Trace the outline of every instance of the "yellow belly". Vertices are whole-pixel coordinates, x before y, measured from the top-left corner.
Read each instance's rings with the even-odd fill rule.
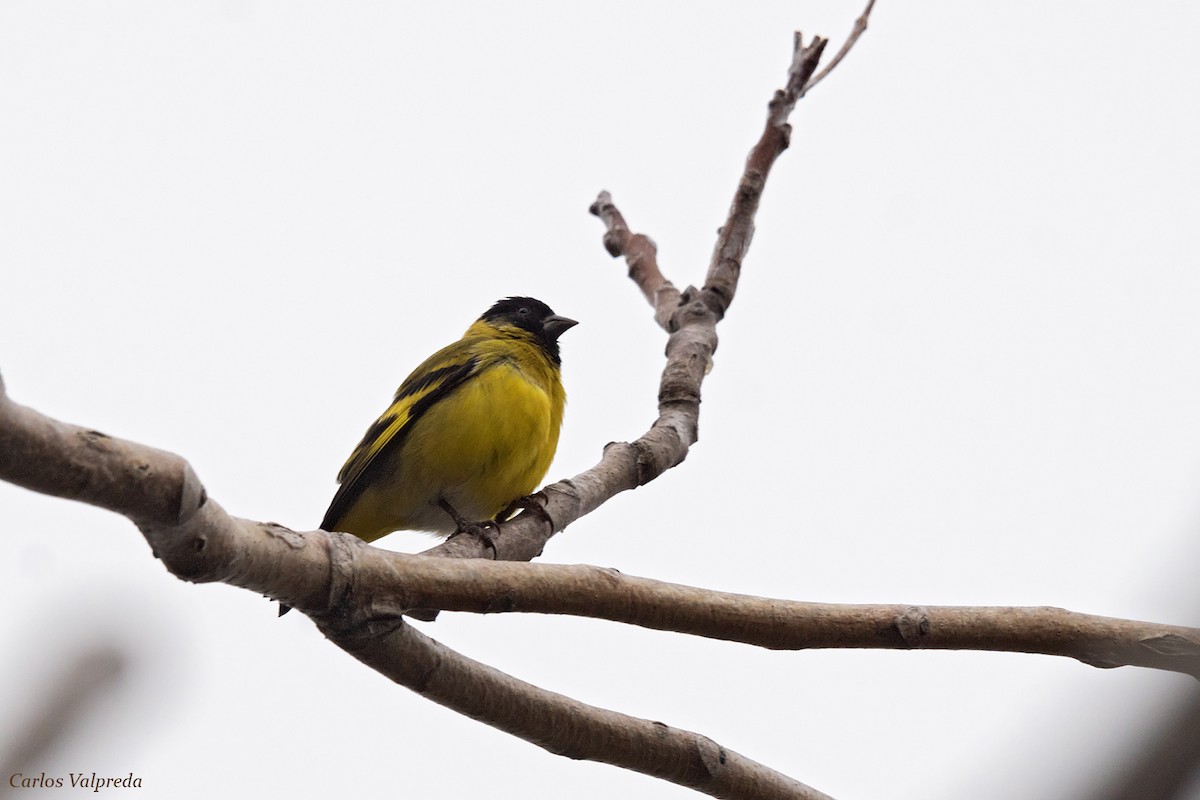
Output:
[[[377,471],[336,527],[370,542],[394,530],[413,529],[448,535],[456,527],[447,513],[437,505],[442,498],[467,520],[491,520],[517,498],[531,493],[546,474],[555,451],[561,422],[561,400],[556,410],[551,395],[510,364],[499,364],[465,382],[451,394],[437,402],[416,421],[401,446],[392,453],[381,453]]]

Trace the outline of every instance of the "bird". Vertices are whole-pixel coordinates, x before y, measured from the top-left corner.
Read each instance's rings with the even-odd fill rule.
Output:
[[[338,474],[338,487],[321,524],[322,530],[344,532],[370,542],[396,530],[418,530],[440,535],[481,530],[481,525],[496,519],[537,487],[555,456],[565,405],[559,337],[578,322],[554,313],[548,305],[531,297],[516,296],[500,299],[471,324],[461,338],[425,359],[400,385],[389,407],[368,429]],[[281,603],[280,616],[289,609]]]

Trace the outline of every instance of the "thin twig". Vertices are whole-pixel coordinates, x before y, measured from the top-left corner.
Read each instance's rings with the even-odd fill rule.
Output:
[[[624,256],[629,270],[629,275],[655,310],[655,318],[659,325],[670,332],[670,318],[679,305],[680,293],[672,283],[664,277],[657,264],[657,248],[653,240],[643,234],[632,234],[621,213],[613,203],[610,193],[602,190],[589,209],[590,213],[598,217],[605,223],[606,231],[603,239],[604,247],[613,258]]]
[[[784,89],[777,90],[769,104],[766,123],[762,134],[749,154],[725,223],[719,231],[701,297],[719,318],[723,317],[734,297],[743,262],[753,238],[755,217],[767,179],[775,161],[790,144],[791,128],[788,120],[800,96],[800,91],[816,69],[827,41],[819,36],[805,46],[801,32],[795,32],[793,58]]]
[[[867,31],[869,18],[876,0],[870,0],[862,13],[856,20],[853,28],[846,41],[835,55],[825,67],[808,81],[799,94],[802,97],[829,74],[851,50],[858,40]]]

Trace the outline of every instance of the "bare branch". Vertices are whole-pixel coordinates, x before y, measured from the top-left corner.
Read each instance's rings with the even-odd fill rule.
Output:
[[[354,640],[321,622],[323,632],[352,655],[388,677],[431,700],[528,741],[558,755],[604,762],[667,780],[721,798],[819,800],[828,796],[721,746],[706,737],[655,722],[604,710],[520,681],[504,673],[464,657],[404,624],[382,635],[371,631]],[[460,567],[471,562],[458,562],[449,566]]]
[[[870,0],[862,13],[856,20],[852,30],[846,41],[835,55],[825,67],[808,81],[801,91],[799,96],[803,96],[828,75],[843,59],[867,30],[869,18],[876,0]]]
[[[790,144],[791,127],[787,120],[802,94],[803,88],[816,69],[827,40],[818,36],[806,47],[801,32],[796,32],[794,39],[794,53],[785,88],[777,91],[769,104],[767,121],[762,135],[749,154],[725,224],[720,230],[709,267],[702,296],[720,320],[734,298],[744,257],[748,251],[754,232],[754,220],[766,181],[774,162]]]
[[[0,426],[0,477],[37,492],[83,502],[122,514],[135,522],[166,524],[186,521],[179,515],[199,506],[204,489],[188,464],[176,455],[112,438],[100,432],[56,421],[10,401],[0,377],[0,412],[6,424]]]
[[[612,202],[611,194],[602,190],[589,209],[590,213],[600,218],[607,228],[603,241],[606,250],[614,257],[624,256],[629,269],[629,275],[655,310],[655,318],[659,325],[669,332],[671,317],[679,305],[680,293],[672,283],[663,276],[657,264],[657,249],[653,240],[643,234],[632,234],[621,213]]]
[[[1182,673],[1200,678],[1200,629],[1090,615],[1049,607],[950,607],[899,605],[841,605],[782,600],[708,590],[636,577],[592,566],[487,562],[451,563],[374,550],[357,559],[358,583],[371,587],[375,616],[395,615],[414,605],[480,613],[520,612],[582,616],[783,650],[838,648],[1018,652],[1069,657],[1095,667],[1139,666]]]
[[[818,37],[806,47],[798,35],[785,89],[777,91],[770,105],[765,132],[751,152],[727,222],[720,232],[704,290],[689,289],[681,294],[660,274],[653,242],[642,234],[632,234],[607,192],[601,192],[590,210],[606,224],[605,247],[613,256],[626,255],[632,277],[654,308],[656,321],[671,333],[667,346],[667,361],[659,387],[659,417],[648,432],[632,444],[610,443],[600,464],[579,476],[546,487],[542,493],[548,498],[546,509],[557,531],[619,492],[644,484],[683,460],[697,439],[701,385],[711,366],[717,343],[716,325],[733,299],[742,259],[748,249],[761,190],[773,162],[786,147],[790,130],[786,121],[802,87],[815,69],[826,41]]]
[[[89,432],[50,419],[0,397],[0,477],[20,485],[45,485],[56,471],[76,481],[54,493],[108,508],[121,508],[131,496],[141,497],[153,514],[125,507],[169,570],[186,580],[224,582],[278,597],[330,627],[335,619],[352,638],[401,626],[400,615],[408,608],[444,608],[474,611],[523,611],[582,615],[780,649],[831,647],[1000,650],[1068,656],[1096,666],[1140,665],[1200,676],[1200,633],[1194,629],[1096,617],[1043,608],[924,608],[909,606],[837,606],[766,599],[668,584],[591,567],[494,563],[482,560],[454,563],[381,551],[345,534],[298,533],[277,526],[230,518],[199,489],[184,488],[196,478],[184,460],[172,454]],[[128,485],[144,476],[157,490],[135,492]],[[187,498],[185,503],[163,506],[163,498]]]

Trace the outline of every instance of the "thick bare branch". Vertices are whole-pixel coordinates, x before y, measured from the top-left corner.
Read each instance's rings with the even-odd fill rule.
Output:
[[[1019,652],[1069,657],[1095,667],[1137,666],[1173,671],[1200,678],[1200,629],[1090,615],[1049,607],[949,607],[902,605],[841,605],[782,600],[708,590],[635,577],[592,566],[502,563],[475,560],[463,565],[374,550],[357,560],[358,584],[371,587],[375,616],[394,615],[413,605],[482,613],[521,612],[583,616],[783,650],[834,648]]]
[[[721,798],[818,800],[826,795],[721,746],[706,737],[663,724],[593,707],[568,697],[536,687],[467,658],[426,637],[406,624],[380,635],[372,631],[354,641],[319,620],[325,634],[365,664],[427,698],[565,757],[601,761],[657,777]],[[462,692],[464,684],[473,687],[471,692]],[[460,567],[469,562],[460,562],[447,566]]]
[[[1200,630],[1096,617],[1047,608],[948,608],[905,606],[839,606],[767,599],[673,585],[590,567],[496,563],[480,560],[454,563],[379,550],[345,534],[293,532],[274,525],[232,518],[205,496],[188,465],[176,455],[106,436],[78,435],[81,430],[17,405],[0,393],[1,478],[25,486],[47,486],[56,470],[73,481],[55,493],[108,508],[120,508],[138,523],[154,551],[174,574],[191,581],[221,581],[276,596],[332,628],[334,621],[355,642],[367,631],[379,632],[400,626],[400,615],[409,608],[443,608],[478,612],[517,611],[582,615],[780,649],[825,648],[962,649],[1015,651],[1068,656],[1096,666],[1140,665],[1200,676]],[[141,498],[151,512],[124,507],[132,495]],[[153,493],[128,487],[143,479],[156,487]],[[164,505],[162,498],[190,498],[186,504]],[[12,454],[39,454],[34,460]]]
[[[0,427],[0,477],[34,491],[86,503],[120,513],[138,523],[169,524],[186,521],[186,515],[197,509],[204,490],[188,464],[174,454],[112,438],[97,431],[56,421],[10,400],[0,377],[0,413],[5,421]]]

